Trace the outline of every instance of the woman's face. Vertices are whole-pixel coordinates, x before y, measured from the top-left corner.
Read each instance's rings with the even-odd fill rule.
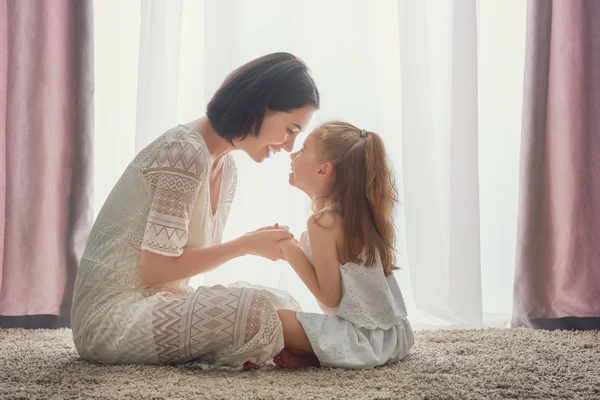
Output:
[[[288,112],[279,112],[267,111],[266,113],[258,136],[249,135],[243,140],[236,142],[235,145],[246,152],[255,162],[261,163],[273,153],[277,153],[283,149],[288,152],[292,151],[297,135],[306,128],[315,110],[313,106],[305,106]]]

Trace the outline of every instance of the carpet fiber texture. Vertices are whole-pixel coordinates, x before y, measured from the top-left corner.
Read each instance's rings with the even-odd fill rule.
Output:
[[[80,361],[72,342],[70,330],[40,330],[0,329],[0,399],[7,399],[295,399],[587,399],[600,399],[600,331],[569,332],[516,329],[459,330],[451,331],[416,331],[416,345],[407,359],[396,365],[367,370],[309,369],[298,371],[287,371],[270,364],[249,372],[205,372],[196,368],[180,366],[148,366],[136,365],[106,366]]]

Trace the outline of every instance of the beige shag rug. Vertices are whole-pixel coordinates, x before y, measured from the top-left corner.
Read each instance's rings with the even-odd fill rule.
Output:
[[[310,369],[299,371],[287,371],[270,364],[250,372],[204,372],[194,368],[178,366],[142,366],[138,365],[108,366],[87,363],[79,359],[72,342],[70,330],[38,330],[0,329],[0,399],[317,399],[600,399],[600,331],[573,332],[518,329],[497,329],[458,331],[416,331],[416,345],[410,356],[401,364],[362,371],[324,369]]]

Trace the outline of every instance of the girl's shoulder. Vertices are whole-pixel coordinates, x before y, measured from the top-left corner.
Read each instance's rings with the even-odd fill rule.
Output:
[[[313,248],[319,249],[323,252],[327,249],[332,249],[337,259],[337,264],[345,264],[346,260],[344,253],[345,240],[343,226],[343,219],[339,212],[332,210],[326,210],[314,214],[309,217],[307,224],[308,235]]]
[[[309,236],[315,239],[315,240],[333,244],[335,243],[337,247],[344,242],[343,233],[343,220],[341,215],[334,210],[326,210],[315,213],[308,218],[307,225],[307,229]]]
[[[307,228],[312,229],[335,230],[341,229],[342,225],[342,217],[337,211],[333,210],[324,210],[315,213],[310,216],[307,222]]]

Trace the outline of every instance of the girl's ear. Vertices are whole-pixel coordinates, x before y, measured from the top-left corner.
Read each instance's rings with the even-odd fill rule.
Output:
[[[317,173],[317,179],[319,180],[323,180],[328,178],[332,175],[333,171],[333,164],[330,162],[326,162],[321,164],[319,169]]]

